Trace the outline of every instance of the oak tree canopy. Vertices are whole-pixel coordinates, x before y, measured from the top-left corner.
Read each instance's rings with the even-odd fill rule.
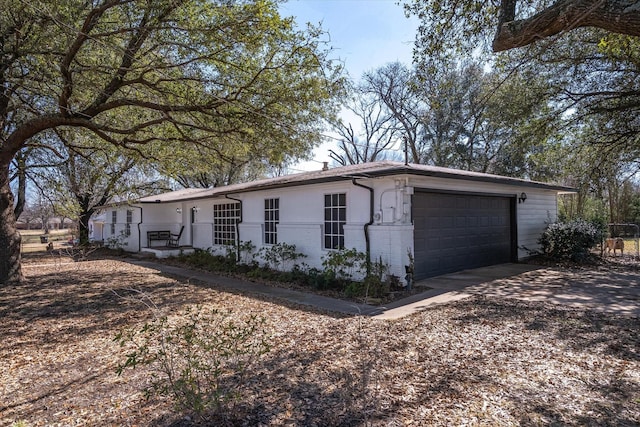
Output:
[[[163,160],[188,158],[195,151],[207,155],[227,154],[233,141],[241,141],[238,154],[265,152],[270,160],[304,153],[320,140],[319,129],[321,118],[331,115],[333,94],[340,88],[339,68],[332,65],[318,29],[298,30],[292,18],[279,16],[277,0],[5,0],[0,11],[0,196],[0,284],[23,280],[20,265],[20,236],[17,231],[11,180],[11,164],[18,156],[25,166],[30,159],[21,156],[31,150],[53,150],[46,140],[36,136],[57,129],[81,129],[97,141],[150,158]]]
[[[404,3],[407,13],[414,14],[421,19],[422,24],[419,30],[418,44],[432,53],[438,50],[465,45],[469,49],[475,48],[479,40],[491,44],[493,52],[498,52],[529,45],[535,41],[547,38],[582,27],[595,27],[614,33],[635,36],[640,36],[640,1],[620,0],[560,0],[553,2],[542,0],[496,0],[486,1],[480,0],[446,1],[436,0],[411,0]]]

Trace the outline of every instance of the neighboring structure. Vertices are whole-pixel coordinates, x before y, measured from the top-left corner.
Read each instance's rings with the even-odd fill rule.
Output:
[[[90,242],[104,242],[104,231],[103,233],[106,217],[105,211],[97,211],[90,219],[88,223],[88,234]]]
[[[49,217],[46,221],[46,230],[59,230],[76,228],[76,222],[69,218],[59,217]],[[25,219],[20,219],[16,221],[16,227],[20,230],[32,230],[44,229],[42,218],[36,217],[28,217],[24,215]]]
[[[54,230],[67,229],[76,228],[76,222],[70,218],[58,217],[51,217],[48,221],[48,230]]]
[[[180,245],[220,252],[230,243],[250,241],[259,248],[282,242],[295,245],[298,250],[308,256],[303,261],[311,267],[321,267],[322,255],[340,248],[353,248],[369,254],[372,261],[380,259],[389,264],[391,273],[403,278],[412,256],[414,260],[414,277],[418,279],[470,268],[517,261],[530,255],[528,250],[537,248],[537,240],[547,223],[556,220],[558,193],[574,192],[571,188],[493,175],[420,165],[406,165],[396,162],[375,162],[280,177],[210,189],[187,189],[144,198],[131,205],[105,207],[104,240],[119,238],[125,243],[124,249],[135,252],[163,244],[158,233],[180,233]]]

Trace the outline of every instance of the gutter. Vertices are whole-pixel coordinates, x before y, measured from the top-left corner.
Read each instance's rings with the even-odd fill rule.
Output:
[[[331,174],[331,170],[322,174],[309,172],[310,177],[291,175],[292,178],[286,177],[273,178],[256,183],[233,184],[231,189],[225,190],[225,186],[212,189],[204,190],[196,195],[187,195],[168,200],[157,199],[138,202],[143,204],[199,200],[225,196],[229,194],[235,194],[291,187],[360,179],[404,175],[439,178],[477,182],[542,189],[566,193],[576,193],[574,188],[496,175],[453,170],[442,168],[423,168],[408,166],[393,165],[369,170],[356,170],[352,172],[346,171],[340,174]]]
[[[143,221],[143,210],[141,206],[136,206],[132,205],[132,207],[140,209],[140,220],[138,224],[137,223],[138,235],[138,251],[136,252],[141,252],[141,227],[140,227]]]
[[[236,233],[236,242],[235,246],[236,252],[236,262],[240,262],[240,237],[239,226],[243,221],[243,200],[231,197],[227,194],[225,194],[225,198],[234,201],[238,202],[240,205],[240,218],[236,225],[235,229]]]
[[[373,188],[366,186],[361,184],[356,181],[357,178],[352,178],[352,184],[354,185],[368,190],[370,194],[370,218],[369,222],[364,225],[365,244],[366,250],[366,264],[367,276],[371,275],[371,251],[370,244],[369,227],[373,224],[374,220],[374,192]]]

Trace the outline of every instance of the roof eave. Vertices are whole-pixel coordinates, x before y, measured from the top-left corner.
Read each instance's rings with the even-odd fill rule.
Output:
[[[468,175],[440,170],[432,170],[418,169],[407,166],[392,166],[382,169],[364,172],[357,172],[350,174],[329,175],[329,176],[280,182],[270,182],[238,189],[225,190],[222,186],[214,193],[191,197],[184,197],[172,200],[161,200],[139,201],[140,204],[148,204],[171,203],[202,200],[236,194],[306,185],[311,185],[357,179],[362,179],[382,177],[402,174],[433,177],[437,178],[452,179],[508,185],[530,188],[536,188],[564,193],[576,193],[574,188],[568,187],[493,175]]]

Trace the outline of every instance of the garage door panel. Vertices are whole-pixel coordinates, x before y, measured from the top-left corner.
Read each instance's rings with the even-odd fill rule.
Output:
[[[511,261],[511,201],[508,197],[484,196],[422,192],[417,191],[413,198],[415,278],[419,279],[461,270]]]

